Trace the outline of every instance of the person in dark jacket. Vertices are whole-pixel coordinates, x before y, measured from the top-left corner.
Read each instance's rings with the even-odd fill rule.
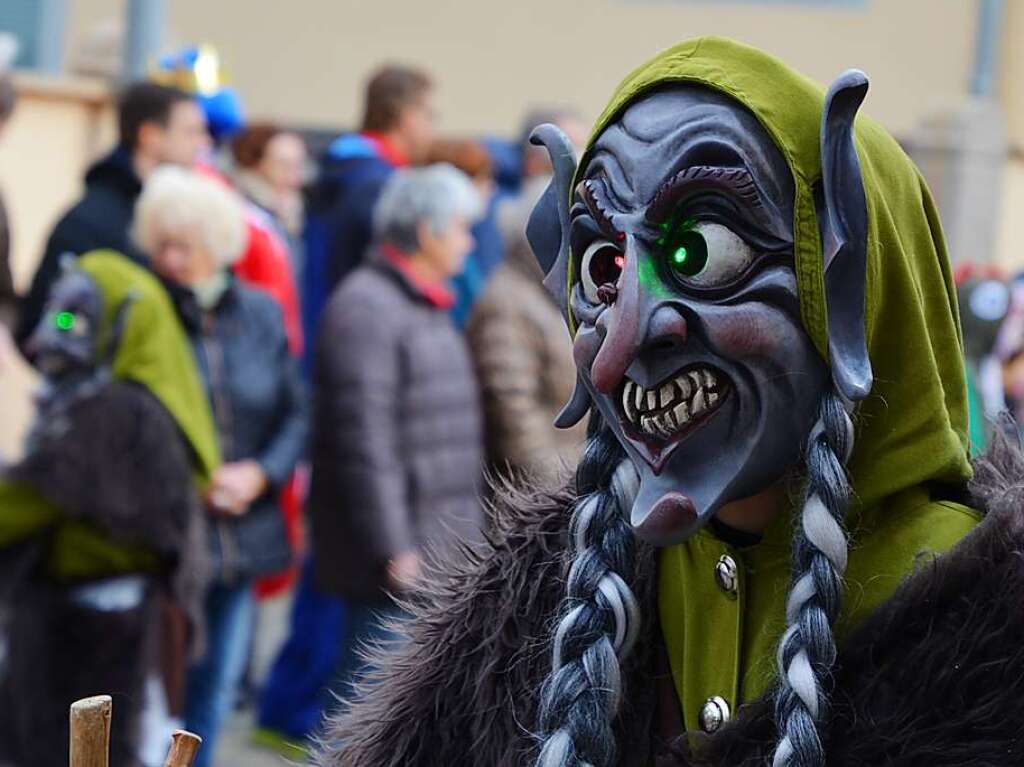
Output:
[[[146,177],[161,164],[173,164],[188,167],[195,163],[208,144],[204,115],[192,97],[177,89],[146,82],[129,85],[121,96],[119,104],[119,142],[113,150],[90,167],[85,176],[85,194],[59,220],[49,238],[42,258],[21,306],[15,338],[21,348],[37,324],[52,284],[60,273],[60,259],[65,254],[76,256],[95,249],[112,249],[144,264],[144,258],[128,235],[134,206]]]
[[[344,276],[362,261],[370,242],[372,211],[382,187],[394,168],[421,161],[433,138],[432,80],[423,72],[406,67],[386,66],[377,71],[368,81],[361,132],[341,135],[328,148],[307,206],[304,265],[301,280],[303,334],[306,340],[302,372],[311,377],[319,320],[331,291]],[[321,692],[336,661],[337,645],[333,638],[344,623],[344,609],[340,601],[314,588],[313,563],[306,561],[295,598],[289,636],[275,662],[261,702],[260,723],[262,735],[272,739],[302,740],[320,718]]]
[[[364,115],[360,132],[343,134],[331,143],[322,162],[319,179],[312,195],[307,236],[307,259],[303,285],[304,321],[307,338],[313,338],[321,312],[332,290],[344,276],[361,263],[371,240],[372,218],[374,206],[387,179],[395,168],[417,163],[425,159],[433,138],[434,107],[432,81],[425,72],[403,66],[385,66],[372,75],[366,86]]]
[[[400,613],[387,595],[407,591],[418,577],[425,550],[442,560],[458,542],[478,540],[483,519],[477,493],[482,457],[480,418],[470,360],[448,312],[454,299],[445,283],[458,271],[474,243],[468,229],[482,207],[474,187],[465,175],[448,165],[396,172],[384,190],[375,213],[376,251],[368,263],[356,269],[335,291],[326,309],[317,347],[314,393],[311,498],[314,556],[320,588],[348,599],[348,632],[343,644],[335,693],[345,696],[359,669],[356,651],[364,641],[385,636],[375,620]]]
[[[138,201],[135,229],[137,240],[171,294],[190,340],[211,404],[225,463],[214,472],[205,499],[211,525],[210,548],[214,566],[213,583],[205,598],[208,640],[205,654],[191,670],[186,688],[185,725],[205,740],[196,765],[204,767],[212,762],[219,727],[233,700],[247,659],[254,610],[253,579],[284,570],[291,562],[282,513],[276,500],[304,450],[306,437],[305,405],[297,364],[289,352],[281,311],[270,295],[240,285],[228,268],[246,245],[242,201],[227,187],[203,174],[168,166],[154,172]]]

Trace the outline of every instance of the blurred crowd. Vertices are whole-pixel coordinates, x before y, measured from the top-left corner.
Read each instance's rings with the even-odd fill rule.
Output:
[[[1024,434],[1024,308],[1024,274],[1008,275],[996,267],[966,263],[959,266],[954,275],[958,292],[968,388],[971,450],[974,455],[983,453],[994,432],[1001,431],[1017,442]]]
[[[570,107],[533,110],[513,140],[438,137],[434,81],[427,72],[399,66],[381,67],[366,82],[362,123],[312,153],[303,134],[275,122],[245,121],[231,93],[200,97],[181,73],[196,63],[187,56],[164,63],[161,76],[126,86],[118,99],[118,142],[86,171],[82,196],[54,225],[27,292],[17,296],[10,277],[8,228],[0,201],[0,362],[21,354],[40,373],[33,420],[21,454],[3,463],[0,491],[0,765],[55,765],[67,759],[66,718],[70,701],[101,692],[114,695],[113,765],[162,764],[169,731],[182,726],[205,739],[197,765],[217,764],[218,734],[236,706],[256,708],[256,741],[300,759],[324,717],[341,707],[365,669],[359,647],[386,640],[422,570],[488,534],[488,496],[521,475],[552,482],[574,461],[584,434],[551,425],[573,390],[576,375],[561,308],[546,293],[525,236],[526,220],[552,175],[546,153],[528,143],[531,126],[552,121],[581,144],[584,126]],[[292,596],[289,632],[266,673],[252,664],[264,601],[285,593]],[[0,78],[0,130],[17,105],[11,80]]]

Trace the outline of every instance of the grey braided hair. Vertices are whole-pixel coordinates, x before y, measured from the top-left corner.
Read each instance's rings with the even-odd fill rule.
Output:
[[[604,427],[591,439],[577,470],[577,483],[580,494],[574,506],[570,529],[570,549],[572,560],[567,579],[567,594],[553,639],[552,668],[542,688],[538,718],[542,743],[536,767],[610,767],[616,760],[616,742],[613,725],[623,695],[620,664],[629,654],[640,630],[640,610],[630,584],[636,569],[636,542],[627,519],[639,485],[638,473],[608,428]]]
[[[853,449],[853,425],[843,401],[833,389],[822,397],[818,420],[811,430],[806,451],[806,490],[793,550],[793,583],[786,605],[786,629],[780,641],[777,656],[779,683],[775,701],[775,715],[779,736],[771,767],[820,767],[825,764],[824,746],[818,731],[818,723],[827,719],[828,697],[824,684],[836,659],[836,646],[832,628],[840,610],[848,551],[848,541],[844,525],[850,494],[850,485],[844,468]]]

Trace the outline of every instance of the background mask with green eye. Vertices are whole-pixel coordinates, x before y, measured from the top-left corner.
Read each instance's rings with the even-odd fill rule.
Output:
[[[577,176],[566,226],[571,255],[568,305],[581,388],[567,412],[580,416],[579,401],[595,406],[637,466],[642,482],[629,520],[640,537],[660,546],[691,536],[724,505],[770,488],[799,464],[801,446],[815,418],[817,406],[828,381],[827,368],[802,326],[792,261],[793,183],[788,166],[758,121],[730,98],[697,86],[679,85],[643,96],[627,108],[594,142]]]
[[[103,304],[97,286],[88,275],[71,267],[67,268],[53,287],[42,318],[27,342],[27,350],[39,370],[52,382],[70,376],[91,372],[100,365],[97,333]]]

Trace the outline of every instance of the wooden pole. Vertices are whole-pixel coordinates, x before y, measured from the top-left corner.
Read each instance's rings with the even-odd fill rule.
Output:
[[[202,740],[199,736],[185,730],[176,730],[172,735],[172,743],[165,762],[164,767],[191,767],[201,746]]]
[[[70,738],[69,761],[70,767],[108,767],[112,704],[112,699],[107,694],[83,699],[73,703],[70,708]]]

